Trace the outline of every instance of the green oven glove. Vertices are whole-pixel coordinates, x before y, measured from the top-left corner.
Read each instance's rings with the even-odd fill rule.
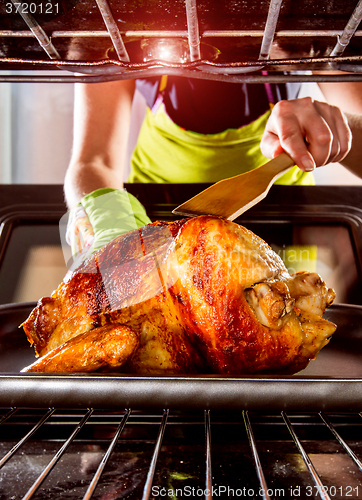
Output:
[[[144,226],[145,225],[151,223],[142,204],[131,194],[124,190],[120,190],[108,188],[102,188],[84,196],[78,206],[70,211],[67,227],[66,239],[71,248],[74,260],[73,269],[75,262],[78,266],[83,260],[118,236],[122,234]]]

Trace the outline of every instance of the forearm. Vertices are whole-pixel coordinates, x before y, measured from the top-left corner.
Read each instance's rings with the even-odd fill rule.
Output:
[[[345,113],[347,117],[349,125],[351,129],[352,133],[352,144],[351,149],[349,153],[343,161],[339,162],[346,168],[359,177],[362,178],[362,115],[360,115]]]
[[[66,175],[64,187],[66,200],[69,208],[75,206],[83,196],[98,188],[109,187],[118,189],[123,187],[123,171],[127,149],[132,100],[134,91],[134,81],[127,80],[115,82],[95,84],[76,84],[75,89],[74,126],[72,158]]]
[[[109,168],[101,162],[90,164],[74,163],[70,165],[65,176],[64,189],[67,205],[70,209],[77,205],[84,196],[98,189],[107,187],[117,189],[122,189],[123,187],[122,171],[118,171],[114,169]]]
[[[359,82],[341,82],[335,83],[330,82],[326,83],[320,83],[319,85],[328,103],[337,106],[343,111],[347,118],[349,126],[352,132],[352,143],[350,152],[340,163],[356,175],[362,178],[362,166],[361,162],[362,156],[362,84]]]

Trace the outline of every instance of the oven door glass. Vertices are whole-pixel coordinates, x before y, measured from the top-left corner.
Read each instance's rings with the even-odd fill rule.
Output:
[[[62,247],[59,232],[59,222],[29,221],[21,220],[9,224],[10,227],[5,227],[7,233],[7,241],[0,268],[0,303],[4,304],[36,301],[43,296],[49,296],[62,281],[67,271],[66,261],[71,256],[67,257],[67,248]]]
[[[256,220],[249,220],[243,224],[261,237],[278,253],[285,263],[290,273],[304,270],[319,273],[329,286],[336,290],[336,303],[362,304],[362,289],[357,247],[353,237],[353,228],[348,219],[335,222],[318,223],[314,217],[304,215],[302,220],[276,220],[267,215]],[[0,261],[0,303],[4,304],[36,301],[43,296],[48,296],[59,286],[67,271],[67,264],[70,260],[70,249],[60,243],[64,240],[59,233],[59,218],[55,217],[51,220],[38,219],[26,220],[18,217],[16,221],[7,221],[3,226],[1,238],[3,247],[2,257]]]
[[[333,288],[336,292],[336,303],[362,304],[361,279],[358,269],[358,261],[355,246],[353,242],[352,233],[347,224],[339,223],[328,223],[323,224],[315,223],[280,223],[276,222],[263,225],[256,223],[247,224],[247,227],[267,241],[273,249],[282,259],[290,274],[301,271],[316,272],[321,276],[328,286]]]

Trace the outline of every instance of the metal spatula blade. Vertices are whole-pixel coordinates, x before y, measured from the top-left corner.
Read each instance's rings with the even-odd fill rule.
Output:
[[[296,163],[284,152],[278,156],[257,169],[226,179],[219,181],[173,210],[174,214],[192,217],[200,215],[212,215],[224,217],[229,220],[233,220],[264,198],[265,198],[274,181]]]

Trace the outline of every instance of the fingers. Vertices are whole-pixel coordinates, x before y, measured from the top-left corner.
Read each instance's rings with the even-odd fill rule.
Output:
[[[281,101],[274,107],[271,115],[267,123],[263,138],[261,143],[261,147],[263,154],[269,157],[274,157],[283,150],[288,153],[299,167],[306,171],[313,170],[316,166],[314,158],[307,148],[306,141],[306,131],[304,125],[300,122],[301,104],[296,101]]]
[[[337,162],[343,160],[350,150],[352,142],[352,135],[347,119],[341,110],[337,107],[316,101],[315,104],[320,113],[328,123],[332,133],[333,139],[329,158],[327,162]]]
[[[261,143],[261,150],[265,156],[272,158],[283,151],[287,152],[301,169],[305,171],[310,171],[317,167],[333,161],[341,161],[349,152],[351,145],[351,133],[346,119],[340,109],[323,102],[315,101],[309,98],[281,101],[275,106],[269,119]]]

